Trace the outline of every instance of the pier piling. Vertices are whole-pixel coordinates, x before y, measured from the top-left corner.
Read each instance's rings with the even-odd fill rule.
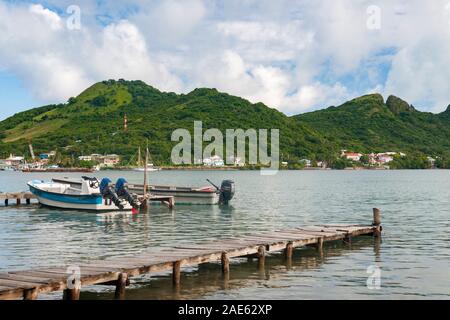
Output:
[[[228,275],[230,270],[228,254],[226,252],[222,252],[221,258],[222,270],[222,271],[224,275]]]
[[[63,296],[63,300],[79,300],[80,296],[80,290],[79,288],[75,288],[71,289],[68,288],[64,290]]]
[[[294,243],[290,242],[286,245],[285,252],[285,259],[287,260],[291,260],[293,255],[293,244]]]
[[[373,234],[374,234],[375,237],[380,237],[381,235],[382,228],[381,225],[381,213],[380,209],[376,208],[373,208],[373,221],[372,225],[376,227]]]
[[[181,261],[175,261],[173,264],[172,278],[174,287],[178,287],[180,285],[181,279]]]
[[[125,296],[125,291],[128,281],[128,275],[125,273],[120,273],[116,284],[115,295],[115,299],[118,300],[124,300]]]
[[[260,246],[259,245],[257,254],[258,260],[258,269],[263,270],[265,266],[265,250],[266,252],[265,246]]]

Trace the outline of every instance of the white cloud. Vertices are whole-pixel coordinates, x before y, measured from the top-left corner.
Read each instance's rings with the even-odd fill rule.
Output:
[[[32,14],[41,18],[49,25],[51,29],[56,30],[60,29],[62,28],[62,24],[61,19],[57,14],[53,12],[48,9],[45,9],[42,5],[38,4],[34,4],[29,6],[29,10]]]
[[[0,32],[4,35],[0,39],[0,67],[18,74],[34,94],[38,98],[44,102],[59,102],[66,101],[68,97],[77,95],[88,86],[98,81],[111,78],[141,79],[164,90],[181,90],[181,84],[177,77],[171,74],[164,65],[156,61],[152,60],[145,40],[139,29],[134,25],[126,20],[117,22],[100,29],[90,26],[85,26],[80,30],[70,30],[66,28],[63,19],[55,13],[38,5],[22,6],[16,7],[0,4]]]
[[[341,103],[355,96],[380,89],[384,95],[395,94],[424,109],[440,111],[450,102],[450,69],[448,61],[450,54],[450,13],[448,0],[437,0],[432,2],[396,0],[354,1],[349,0],[325,1],[225,1],[180,0],[158,1],[132,0],[106,3],[83,0],[80,4],[82,16],[82,30],[68,30],[65,26],[65,17],[39,4],[23,5],[0,3],[0,67],[18,74],[38,97],[46,101],[58,102],[78,93],[91,83],[110,78],[141,79],[163,90],[185,92],[197,87],[213,87],[248,99],[254,102],[260,101],[290,114]],[[366,25],[368,5],[380,6],[381,14],[381,30],[369,30]],[[95,18],[99,14],[112,17],[107,25],[100,24]],[[132,5],[136,6],[126,17],[122,14]],[[62,2],[53,1],[56,7]],[[64,0],[64,5],[72,3]]]

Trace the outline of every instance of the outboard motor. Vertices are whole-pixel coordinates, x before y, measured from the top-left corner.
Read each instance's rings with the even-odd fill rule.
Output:
[[[138,209],[140,206],[140,204],[136,197],[131,194],[130,193],[128,189],[128,182],[123,178],[119,178],[116,183],[115,190],[115,191],[119,197],[125,199],[133,208]]]
[[[219,190],[220,194],[219,201],[220,204],[228,204],[229,202],[233,197],[235,193],[235,184],[233,180],[223,180],[221,186]]]
[[[109,199],[121,210],[125,209],[120,199],[114,189],[112,185],[112,181],[108,178],[104,178],[101,180],[100,187],[100,192],[105,199]]]

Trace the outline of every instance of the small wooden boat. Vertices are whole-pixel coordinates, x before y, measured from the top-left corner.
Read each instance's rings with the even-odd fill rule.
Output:
[[[30,192],[34,194],[42,205],[58,208],[67,209],[97,211],[130,211],[139,208],[140,204],[136,196],[129,193],[125,179],[119,179],[113,188],[112,181],[105,177],[101,182],[94,178],[83,177],[77,185],[54,181],[47,182],[39,180],[28,181]]]

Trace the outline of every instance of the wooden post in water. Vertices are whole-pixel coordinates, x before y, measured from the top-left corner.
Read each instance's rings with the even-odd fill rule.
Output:
[[[26,199],[26,204],[29,205],[31,204],[31,199],[29,198]]]
[[[21,203],[21,199],[18,197],[16,200],[16,204],[19,206]]]
[[[258,259],[258,269],[263,270],[265,266],[265,246],[259,246],[257,255]]]
[[[32,288],[34,289],[28,289],[24,291],[23,298],[25,300],[36,300],[38,296],[38,289],[36,288]]]
[[[351,236],[348,232],[343,239],[343,242],[349,246],[351,249],[351,243],[352,241]]]
[[[5,202],[5,206],[6,208],[9,204],[9,200],[7,199],[5,199],[4,204]]]
[[[125,296],[125,289],[127,285],[128,279],[128,275],[125,273],[120,273],[116,284],[115,295],[115,299],[118,300],[124,300]]]
[[[293,255],[293,244],[294,243],[290,242],[286,245],[285,252],[285,259],[287,260],[291,260]]]
[[[173,284],[176,288],[177,287],[180,285],[181,271],[181,261],[177,261],[173,263],[173,272],[172,276]]]
[[[373,221],[372,225],[376,227],[374,234],[375,237],[380,237],[381,235],[382,228],[381,225],[381,213],[380,209],[376,208],[373,208]]]
[[[222,271],[224,275],[228,275],[230,270],[229,262],[229,258],[227,253],[226,252],[222,252],[221,259],[222,267]]]
[[[146,152],[144,168],[144,174],[143,193],[143,202],[141,205],[141,210],[147,211],[148,209],[147,188],[148,189],[147,167],[148,159],[148,148],[147,146]]]
[[[68,288],[64,290],[63,295],[63,299],[66,300],[79,300],[80,294],[80,290],[79,288],[75,288],[71,289]]]
[[[323,248],[323,237],[321,237],[317,239],[316,248],[317,251],[321,252]]]

